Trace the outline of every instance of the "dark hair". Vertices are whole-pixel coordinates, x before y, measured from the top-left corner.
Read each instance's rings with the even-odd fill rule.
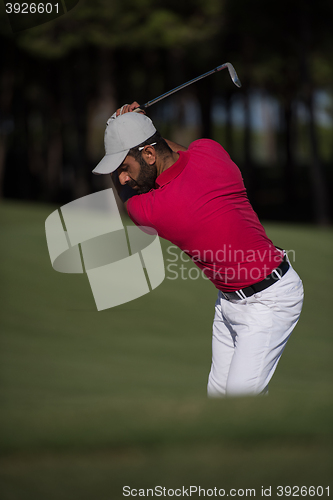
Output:
[[[129,155],[135,158],[135,160],[139,161],[142,152],[137,148],[141,148],[147,145],[151,145],[153,143],[157,143],[153,145],[158,155],[163,157],[171,154],[172,150],[171,149],[158,131],[156,131],[155,134],[137,146],[129,150],[128,155]]]

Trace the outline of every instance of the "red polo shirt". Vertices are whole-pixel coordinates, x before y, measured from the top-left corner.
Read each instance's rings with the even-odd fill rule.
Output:
[[[147,193],[130,198],[127,205],[129,215],[135,224],[154,228],[160,237],[164,238],[176,245],[187,254],[214,284],[221,291],[234,291],[251,285],[262,280],[280,264],[283,256],[281,251],[276,248],[268,237],[256,214],[249,203],[240,171],[219,143],[203,138],[192,143],[186,152],[179,151],[179,159],[170,167],[156,178],[156,188]]]

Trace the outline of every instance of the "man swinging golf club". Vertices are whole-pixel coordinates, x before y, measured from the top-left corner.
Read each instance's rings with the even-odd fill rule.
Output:
[[[140,106],[137,102],[121,107],[108,121],[105,134],[105,156],[95,169],[94,173],[111,174],[121,198],[124,202],[129,215],[136,225],[154,227],[159,236],[170,241],[187,254],[212,282],[218,290],[213,326],[212,361],[208,384],[208,395],[212,397],[265,394],[287,341],[300,316],[303,300],[303,288],[301,280],[290,264],[285,252],[272,244],[249,202],[240,172],[221,145],[214,141],[206,139],[196,140],[187,148],[162,138],[148,117],[134,111]]]

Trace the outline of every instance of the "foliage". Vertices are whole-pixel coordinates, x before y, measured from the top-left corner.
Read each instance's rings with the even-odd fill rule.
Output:
[[[223,8],[223,3],[216,0],[191,0],[185,3],[167,0],[115,0],[111,2],[107,0],[81,1],[78,6],[72,10],[65,16],[60,17],[53,22],[44,24],[16,35],[17,44],[24,50],[32,54],[46,58],[60,58],[66,56],[70,51],[90,45],[115,49],[120,48],[139,48],[143,50],[154,47],[165,48],[171,48],[178,45],[189,46],[194,43],[204,43],[216,35],[220,28],[220,19]]]

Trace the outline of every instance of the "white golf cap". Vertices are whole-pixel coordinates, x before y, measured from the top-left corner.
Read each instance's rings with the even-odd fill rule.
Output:
[[[96,174],[107,174],[116,170],[126,157],[130,149],[139,145],[155,134],[156,130],[151,120],[145,115],[133,112],[129,112],[117,117],[112,117],[108,119],[104,137],[105,155],[92,172]]]

